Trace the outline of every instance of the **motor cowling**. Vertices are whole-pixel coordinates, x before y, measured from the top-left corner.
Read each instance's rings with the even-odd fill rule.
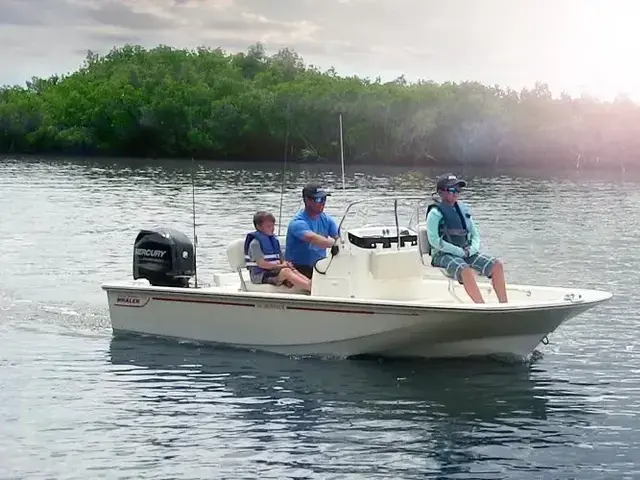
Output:
[[[141,230],[135,240],[133,252],[133,279],[143,278],[148,280],[151,285],[173,287],[188,287],[190,278],[195,275],[195,261],[193,244],[188,237],[179,231],[167,228],[160,228],[153,230]]]

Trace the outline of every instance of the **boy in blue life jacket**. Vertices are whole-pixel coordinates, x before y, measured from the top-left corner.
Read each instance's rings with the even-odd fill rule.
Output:
[[[507,297],[503,264],[496,258],[480,252],[480,237],[468,205],[462,202],[458,202],[458,197],[462,188],[466,187],[467,183],[451,174],[439,176],[436,185],[436,190],[441,200],[428,206],[426,219],[428,240],[431,250],[432,266],[444,269],[449,277],[454,278],[463,285],[467,293],[475,303],[485,303],[471,269],[475,270],[480,274],[491,279],[496,295],[501,303],[507,303]]]
[[[256,229],[245,237],[244,251],[246,264],[249,269],[251,282],[256,284],[267,283],[275,285],[281,285],[286,282],[309,292],[311,288],[311,281],[293,268],[292,264],[283,260],[279,239],[274,235],[275,223],[276,219],[270,212],[260,211],[253,216],[253,223]]]

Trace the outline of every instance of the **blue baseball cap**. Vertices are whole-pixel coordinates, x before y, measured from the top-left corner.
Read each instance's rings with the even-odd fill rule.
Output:
[[[322,186],[317,183],[308,183],[302,190],[302,197],[321,198],[325,198],[332,195],[330,193],[326,192]]]

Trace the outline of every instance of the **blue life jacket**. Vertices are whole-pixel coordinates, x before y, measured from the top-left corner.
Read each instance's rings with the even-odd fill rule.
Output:
[[[467,220],[471,217],[467,204],[456,202],[453,206],[442,202],[437,202],[428,206],[427,215],[432,208],[437,208],[443,216],[439,226],[439,235],[446,241],[461,248],[469,246]],[[429,246],[429,254],[431,254],[431,246]]]
[[[281,247],[278,238],[274,235],[267,235],[257,230],[246,235],[244,246],[244,250],[245,262],[252,274],[256,274],[267,271],[259,267],[252,261],[249,255],[249,244],[255,239],[259,241],[261,249],[264,255],[264,260],[269,261],[278,261],[281,257]]]

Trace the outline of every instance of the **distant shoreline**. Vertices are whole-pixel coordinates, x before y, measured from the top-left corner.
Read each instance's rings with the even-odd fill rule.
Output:
[[[345,158],[345,171],[361,171],[371,169],[395,172],[435,172],[436,176],[444,172],[477,172],[503,174],[529,172],[546,174],[584,172],[608,172],[613,173],[640,172],[640,164],[616,165],[602,163],[598,165],[588,165],[577,168],[564,164],[526,162],[495,165],[496,164],[461,164],[439,163],[415,165],[398,162],[390,162],[385,164],[362,161],[357,164]],[[124,166],[142,165],[149,166],[169,163],[174,167],[183,167],[187,170],[191,168],[191,158],[175,157],[147,157],[117,156],[42,153],[30,154],[6,154],[0,152],[0,164],[7,159],[19,161],[58,161],[65,162],[72,161],[80,163],[92,162],[99,165],[118,163]],[[209,158],[193,158],[199,166],[205,165],[227,167],[227,168],[252,166],[257,168],[268,165],[280,170],[284,165],[283,159],[231,159]],[[341,170],[341,162],[337,160],[315,161],[293,160],[287,159],[288,169],[322,169],[329,168],[337,173]]]
[[[288,161],[292,165],[340,165],[339,118],[342,114],[345,164],[351,165],[393,165],[410,168],[547,168],[574,170],[623,170],[640,166],[640,106],[622,98],[610,103],[564,95],[554,99],[544,83],[520,92],[472,82],[437,84],[433,82],[409,83],[402,77],[390,82],[353,77],[340,77],[331,69],[324,72],[306,64],[294,51],[284,49],[269,58],[260,43],[250,47],[246,53],[228,54],[219,49],[178,50],[163,46],[149,50],[128,44],[103,56],[88,52],[84,65],[68,76],[33,79],[25,87],[7,86],[0,89],[0,154],[129,158],[218,159],[241,162],[250,161],[283,162],[286,144]]]

